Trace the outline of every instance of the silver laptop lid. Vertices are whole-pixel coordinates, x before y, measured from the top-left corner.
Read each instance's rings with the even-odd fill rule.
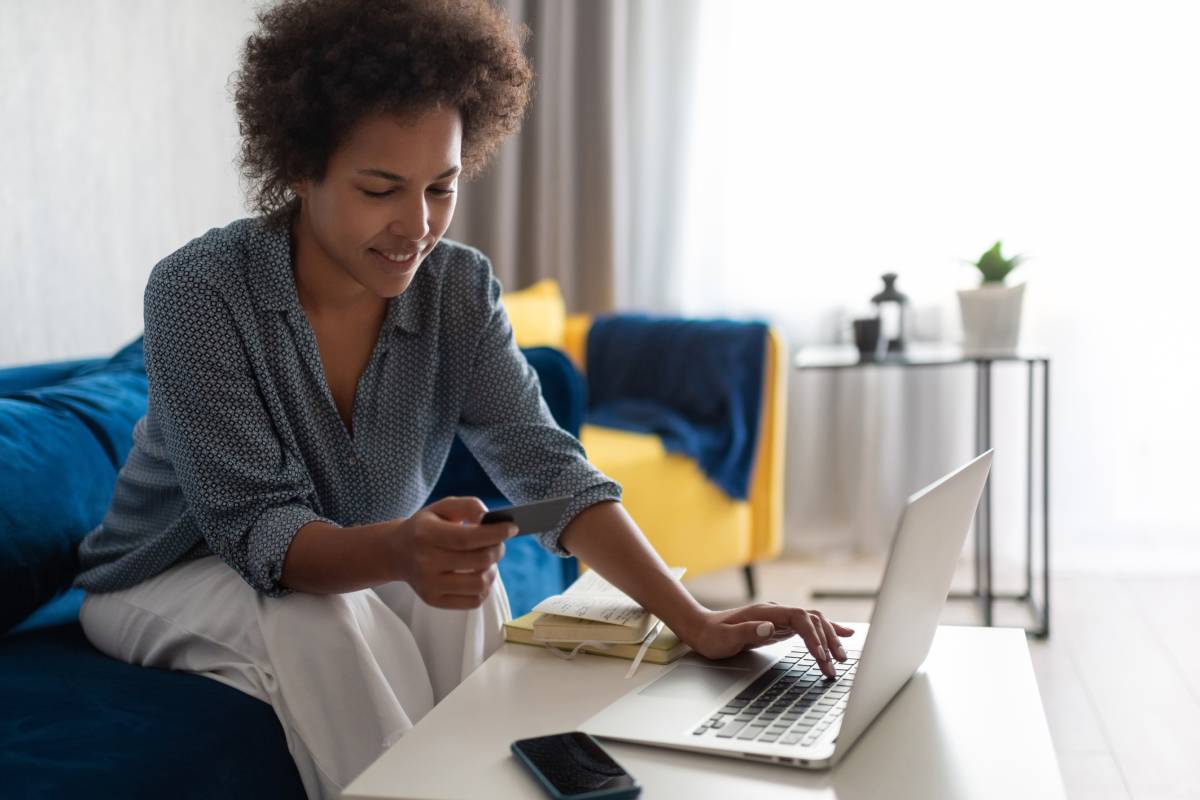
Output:
[[[854,683],[834,750],[844,754],[927,657],[968,531],[992,463],[993,451],[989,450],[966,465],[910,497],[901,516],[872,615]]]

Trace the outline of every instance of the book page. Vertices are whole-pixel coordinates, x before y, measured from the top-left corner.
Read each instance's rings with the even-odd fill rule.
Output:
[[[547,598],[535,606],[534,610],[545,613],[590,620],[629,627],[636,627],[644,623],[647,613],[641,606],[593,570],[589,570],[582,575],[562,594]],[[678,580],[685,571],[684,567],[671,568],[672,575]]]
[[[631,627],[637,627],[647,614],[640,605],[623,595],[616,596],[609,594],[583,594],[565,593],[548,598],[535,606],[534,610],[545,613]]]

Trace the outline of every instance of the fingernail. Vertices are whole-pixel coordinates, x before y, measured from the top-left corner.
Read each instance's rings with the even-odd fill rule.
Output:
[[[837,648],[837,655],[839,659],[844,661],[847,658],[845,649],[839,645]]]
[[[771,635],[773,631],[773,624],[769,622],[764,622],[759,624],[756,630],[757,634],[761,637],[766,637]]]

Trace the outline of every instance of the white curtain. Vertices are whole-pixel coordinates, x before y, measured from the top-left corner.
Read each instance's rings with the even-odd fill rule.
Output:
[[[622,83],[627,97],[627,122],[619,137],[624,169],[621,196],[625,202],[618,212],[616,279],[617,308],[665,312],[678,309],[682,304],[685,267],[683,260],[684,239],[674,233],[683,229],[685,208],[675,193],[686,177],[688,148],[694,133],[692,122],[696,99],[702,87],[688,78],[698,71],[700,17],[694,0],[658,0],[651,2],[634,1],[627,9],[628,46]]]
[[[847,319],[864,312],[883,272],[895,271],[918,312],[917,334],[924,339],[955,340],[960,334],[954,289],[972,287],[978,278],[961,260],[975,258],[997,239],[1031,258],[1009,282],[1028,281],[1024,345],[1053,356],[1051,523],[1058,566],[1194,568],[1200,564],[1200,528],[1191,499],[1200,429],[1196,419],[1200,255],[1193,239],[1200,213],[1200,47],[1200,11],[1186,3],[1015,2],[983,5],[948,2],[826,4],[760,0],[754,3],[700,3],[698,88],[684,183],[679,310],[688,314],[767,317],[785,329],[794,346],[848,340]],[[790,549],[882,551],[904,496],[971,455],[973,382],[966,368],[958,373],[791,374],[787,515]],[[994,500],[1000,549],[1017,553],[1024,516],[1024,398],[1020,374],[998,376],[996,389]]]

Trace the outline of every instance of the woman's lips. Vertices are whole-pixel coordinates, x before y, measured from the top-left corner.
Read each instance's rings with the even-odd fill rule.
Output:
[[[420,255],[420,251],[415,251],[407,254],[403,260],[395,260],[386,256],[380,251],[373,248],[369,250],[383,266],[392,272],[402,272],[407,270],[417,263]]]

